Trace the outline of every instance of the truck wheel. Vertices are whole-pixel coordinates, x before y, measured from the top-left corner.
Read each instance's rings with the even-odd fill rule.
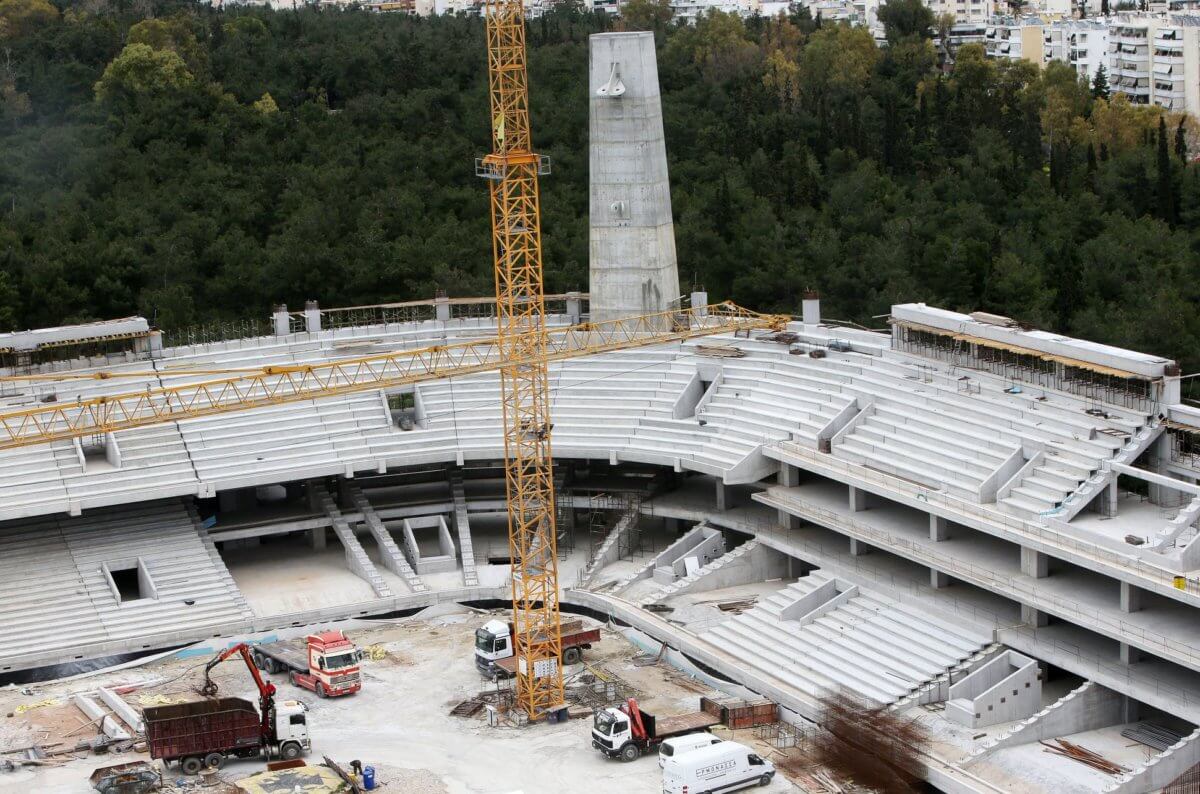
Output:
[[[199,757],[191,756],[181,760],[180,764],[180,768],[183,773],[187,775],[197,775],[204,767],[203,761]]]
[[[624,762],[631,762],[635,760],[640,756],[640,752],[636,745],[630,743],[623,746],[620,751],[620,759]]]
[[[771,784],[772,776],[768,774],[765,774],[760,777],[759,781],[759,785],[763,788]]]
[[[328,697],[328,693],[324,686],[322,682],[318,680],[315,684],[315,691],[319,698],[324,698]]]
[[[562,660],[564,665],[573,665],[578,663],[581,659],[582,654],[579,648],[572,647],[564,650],[562,654]]]
[[[220,769],[225,759],[224,754],[217,752],[213,752],[206,755],[204,759],[204,765],[209,768],[215,770]]]
[[[301,749],[300,745],[294,742],[287,742],[280,749],[280,757],[285,760],[293,760],[300,757],[301,753]]]

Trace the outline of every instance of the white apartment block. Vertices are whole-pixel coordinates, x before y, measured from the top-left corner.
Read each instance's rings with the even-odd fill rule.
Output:
[[[1173,111],[1188,111],[1194,113],[1200,112],[1200,16],[1188,15],[1173,15],[1170,25],[1158,28],[1153,41],[1152,66],[1152,99],[1154,103]]]
[[[1166,21],[1159,16],[1127,14],[1120,14],[1111,27],[1109,36],[1110,84],[1113,90],[1125,94],[1134,104],[1149,104],[1153,97],[1153,84],[1151,79],[1154,45],[1158,29]]]
[[[995,4],[993,0],[927,0],[927,3],[935,15],[940,16],[944,14],[952,15],[957,23],[985,23],[995,15]]]
[[[1044,27],[1043,64],[1055,59],[1065,62],[1073,67],[1080,76],[1092,81],[1102,65],[1109,71],[1109,41],[1110,31],[1108,23],[1103,20],[1084,19],[1080,20],[1063,20]]]

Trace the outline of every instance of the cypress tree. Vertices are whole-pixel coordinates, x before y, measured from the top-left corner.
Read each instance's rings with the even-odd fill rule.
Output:
[[[1173,226],[1175,222],[1174,194],[1172,182],[1170,152],[1168,147],[1165,121],[1161,116],[1159,120],[1157,151],[1157,194],[1159,214],[1164,221]]]
[[[1106,66],[1100,63],[1093,81],[1091,93],[1093,98],[1109,100],[1110,95],[1110,88],[1107,76]]]
[[[1184,119],[1181,118],[1175,131],[1174,148],[1175,153],[1182,163],[1186,164],[1188,154],[1187,145],[1184,127]]]

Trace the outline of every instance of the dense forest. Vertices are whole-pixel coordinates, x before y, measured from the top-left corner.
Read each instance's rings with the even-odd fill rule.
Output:
[[[474,176],[473,160],[489,145],[483,22],[475,17],[422,18],[327,10],[216,9],[159,0],[0,0],[0,329],[141,313],[168,329],[225,318],[264,317],[273,303],[318,298],[325,307],[430,296],[439,287],[456,296],[492,291],[486,185]],[[820,289],[826,316],[876,326],[892,302],[920,300],[950,308],[1001,312],[1039,326],[1179,358],[1192,370],[1200,366],[1200,167],[1188,164],[1196,144],[1190,122],[1110,96],[1106,80],[1080,81],[1067,66],[987,61],[978,46],[961,47],[950,70],[932,42],[934,21],[916,0],[892,0],[884,10],[890,46],[879,48],[865,30],[824,24],[802,12],[787,18],[746,20],[715,13],[691,28],[671,26],[659,0],[631,0],[624,25],[657,30],[681,279],[758,309],[796,311],[804,288]],[[609,19],[564,7],[529,24],[535,145],[555,163],[543,186],[545,261],[549,289],[587,288],[587,36],[612,27]]]

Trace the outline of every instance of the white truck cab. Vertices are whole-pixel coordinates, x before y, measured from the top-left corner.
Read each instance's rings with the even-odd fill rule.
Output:
[[[494,663],[499,660],[512,657],[514,653],[512,639],[509,624],[499,620],[491,620],[476,630],[475,662],[478,669],[485,674],[492,674],[495,669]]]
[[[772,764],[759,756],[747,747],[735,742],[725,741],[674,756],[666,760],[663,769],[663,794],[697,794],[730,792],[754,786],[767,786],[771,783],[776,771]]]
[[[299,748],[304,754],[312,749],[306,719],[307,705],[297,700],[284,700],[276,703],[274,710],[275,740],[275,753],[286,758],[296,758],[302,753],[289,748]]]
[[[594,716],[592,732],[593,746],[606,752],[618,750],[632,741],[633,737],[629,716],[615,706],[598,711]]]

